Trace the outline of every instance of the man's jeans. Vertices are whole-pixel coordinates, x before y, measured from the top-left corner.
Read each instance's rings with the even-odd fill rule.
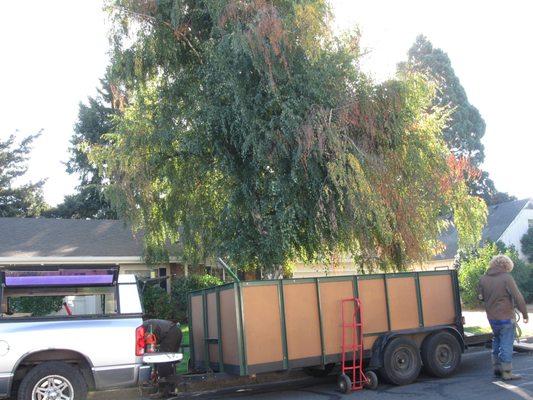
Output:
[[[512,363],[513,344],[515,336],[514,325],[512,320],[489,320],[494,335],[492,347],[492,353],[501,363]]]

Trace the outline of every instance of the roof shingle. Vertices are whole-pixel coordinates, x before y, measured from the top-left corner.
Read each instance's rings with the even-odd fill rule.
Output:
[[[88,220],[33,218],[0,218],[0,257],[4,258],[57,257],[141,257],[143,253],[142,233],[134,237],[130,229],[123,221],[109,220]]]

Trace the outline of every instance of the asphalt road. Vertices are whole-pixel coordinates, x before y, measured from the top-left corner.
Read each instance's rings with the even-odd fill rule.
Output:
[[[237,391],[222,395],[206,394],[202,396],[194,395],[179,396],[179,399],[208,399],[267,400],[335,400],[352,399],[363,400],[412,399],[435,400],[533,400],[533,354],[514,354],[514,363],[515,371],[523,376],[522,380],[505,383],[500,380],[493,378],[490,360],[490,351],[484,349],[471,351],[463,355],[462,363],[455,375],[447,379],[437,379],[421,375],[415,383],[399,387],[381,383],[376,391],[365,390],[343,395],[336,391],[335,376],[322,380],[314,380],[315,384],[310,386],[296,388],[288,384],[281,388],[274,386],[266,390],[241,392]],[[105,392],[92,393],[90,397],[95,400],[144,400],[139,397],[134,390],[118,390]]]
[[[415,383],[402,387],[381,384],[376,391],[365,390],[345,395],[340,394],[336,390],[335,384],[329,383],[293,390],[287,389],[270,393],[244,394],[233,393],[219,398],[223,399],[274,400],[336,400],[349,399],[368,400],[377,399],[384,400],[388,399],[461,400],[501,400],[505,399],[514,400],[533,400],[533,356],[526,354],[515,354],[514,361],[515,371],[523,375],[523,380],[505,383],[492,377],[492,371],[490,363],[490,352],[485,350],[471,352],[463,356],[463,360],[457,373],[453,377],[446,379],[435,379],[421,375]]]

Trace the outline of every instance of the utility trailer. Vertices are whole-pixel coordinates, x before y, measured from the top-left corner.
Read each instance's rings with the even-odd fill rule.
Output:
[[[362,310],[362,335],[354,334],[356,341],[363,345],[362,357],[358,352],[355,361],[364,360],[367,371],[379,370],[382,376],[391,383],[401,385],[415,381],[422,367],[431,375],[443,378],[453,373],[459,364],[465,344],[457,275],[456,270],[416,272],[237,282],[192,292],[189,296],[189,317],[191,357],[189,370],[197,372],[216,372],[238,376],[245,376],[304,368],[315,375],[328,374],[335,365],[343,362],[343,347],[346,360],[352,357],[352,351],[346,352],[346,345],[343,341],[343,330],[347,329],[343,321],[358,313],[354,306],[344,305],[346,315],[341,315],[341,303],[347,299],[359,299]]]

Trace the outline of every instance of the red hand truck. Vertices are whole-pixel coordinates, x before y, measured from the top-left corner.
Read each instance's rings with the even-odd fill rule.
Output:
[[[359,390],[365,387],[376,389],[379,381],[374,371],[363,371],[363,356],[364,352],[363,339],[362,309],[360,300],[356,298],[341,299],[342,340],[341,357],[341,374],[338,379],[338,388],[343,393]],[[347,317],[347,308],[349,304],[353,304],[353,311],[349,320]],[[352,355],[351,360],[347,360],[347,353]]]

